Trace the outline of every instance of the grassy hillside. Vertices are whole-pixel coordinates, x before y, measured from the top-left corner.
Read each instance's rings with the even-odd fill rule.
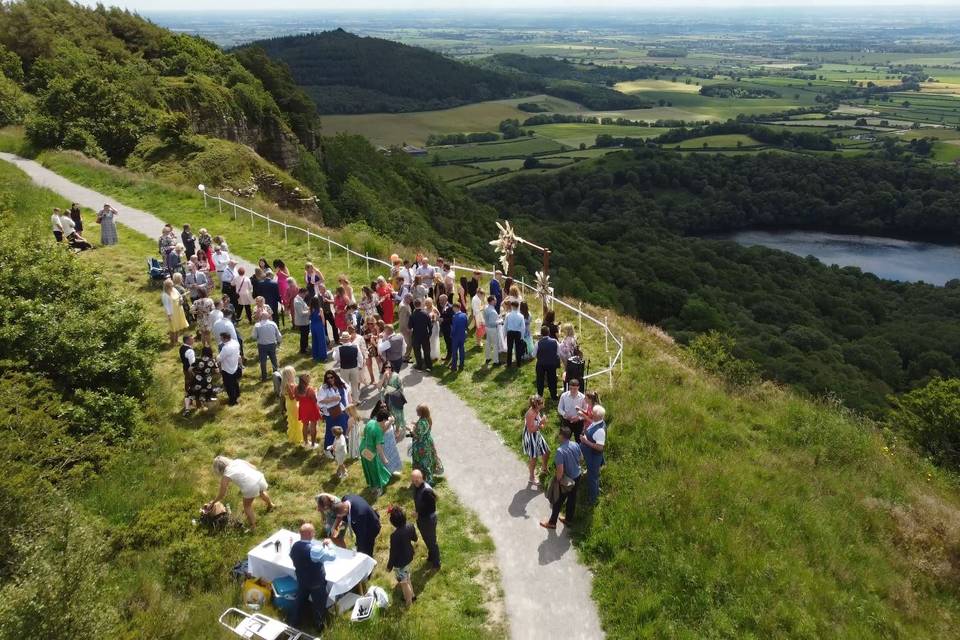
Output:
[[[6,553],[0,577],[2,640],[33,634],[49,638],[68,632],[73,637],[181,638],[216,639],[228,637],[214,621],[221,611],[238,603],[238,591],[229,579],[228,571],[264,533],[280,527],[295,529],[303,519],[316,519],[311,498],[317,491],[360,491],[364,483],[358,465],[353,464],[347,481],[337,482],[331,467],[285,442],[285,426],[267,385],[257,384],[255,374],[244,377],[242,404],[237,407],[221,407],[185,419],[178,415],[182,381],[175,348],[147,352],[146,367],[135,376],[150,382],[142,399],[143,422],[130,441],[111,447],[108,460],[98,468],[66,466],[89,449],[90,436],[71,446],[70,457],[58,458],[56,443],[36,438],[31,443],[42,479],[18,475],[17,446],[0,446],[0,460],[8,474],[8,485],[17,488],[0,493],[0,510],[5,533],[13,532],[16,554]],[[504,635],[503,609],[491,541],[482,526],[441,483],[439,488],[443,509],[440,535],[444,553],[444,571],[433,575],[416,568],[413,579],[419,593],[417,606],[408,612],[395,606],[364,632],[372,638],[498,638]],[[0,210],[41,239],[41,248],[80,279],[108,277],[113,297],[132,313],[143,313],[144,331],[158,340],[165,327],[159,307],[159,290],[146,284],[142,260],[155,252],[155,240],[121,228],[121,243],[70,258],[47,240],[45,212],[64,201],[49,191],[34,188],[20,171],[0,162],[0,183],[4,184]],[[217,535],[203,534],[190,523],[198,508],[217,488],[210,466],[211,457],[221,452],[250,460],[265,472],[279,508],[268,515],[259,510],[258,534],[232,531]],[[287,340],[281,349],[281,359],[318,376],[323,367],[296,355],[295,341]],[[393,578],[385,569],[387,544],[380,544],[373,582],[393,593]],[[394,481],[378,504],[411,505],[406,483]],[[30,401],[17,402],[38,413],[28,417],[41,428],[40,417],[54,410],[34,391]],[[225,234],[254,256],[226,222],[203,221],[194,210],[193,221]],[[342,619],[324,637],[351,638],[355,629]],[[2,396],[9,399],[16,380],[6,373]],[[5,402],[0,420],[12,427],[8,412],[15,404]],[[234,492],[227,499],[237,514],[240,504]],[[118,337],[104,336],[104,348],[109,349]],[[336,262],[323,265],[332,270],[347,266]],[[61,559],[61,545],[72,551]],[[43,554],[58,558],[54,566]],[[71,315],[76,304],[61,311]]]
[[[611,314],[613,331],[626,337],[625,365],[610,388],[605,380],[592,380],[609,412],[612,433],[600,504],[575,528],[575,546],[596,571],[594,594],[610,637],[763,637],[950,638],[959,613],[960,567],[956,550],[960,547],[960,503],[955,478],[923,461],[893,435],[828,403],[814,404],[772,384],[733,387],[698,368],[691,356],[657,331]],[[523,404],[533,385],[533,370],[479,369],[480,350],[470,349],[466,375],[443,374],[441,380],[473,405],[519,454],[518,433]],[[226,235],[239,253],[280,255],[293,264],[308,257],[334,273],[347,266],[339,259],[330,264],[322,247],[311,252],[301,244],[287,244],[223,213],[208,210],[202,219],[208,227]],[[594,370],[607,363],[602,335],[585,323],[582,338]],[[122,193],[139,205],[135,182]],[[354,261],[353,274],[362,280],[365,272]],[[170,213],[178,223],[185,215]],[[591,308],[596,316],[610,312]]]
[[[295,82],[309,94],[322,114],[420,111],[453,107],[467,103],[507,97],[519,91],[535,88],[536,83],[519,81],[508,76],[460,62],[428,50],[377,38],[358,36],[339,29],[331,31],[263,40],[241,48],[241,60],[245,49],[260,49],[270,57],[287,65]]]

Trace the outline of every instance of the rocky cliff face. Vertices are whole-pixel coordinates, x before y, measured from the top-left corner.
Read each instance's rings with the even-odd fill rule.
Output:
[[[169,109],[185,113],[189,119],[192,132],[243,144],[250,147],[263,157],[287,171],[295,169],[299,161],[298,139],[281,118],[280,114],[254,103],[239,89],[230,90],[203,77],[191,76],[168,83],[163,92],[165,103]]]

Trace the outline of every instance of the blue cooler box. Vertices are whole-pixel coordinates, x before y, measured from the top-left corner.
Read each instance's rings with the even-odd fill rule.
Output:
[[[288,576],[280,576],[272,582],[273,604],[279,611],[283,612],[285,617],[289,617],[293,611],[295,604],[298,589],[298,585],[296,579]]]

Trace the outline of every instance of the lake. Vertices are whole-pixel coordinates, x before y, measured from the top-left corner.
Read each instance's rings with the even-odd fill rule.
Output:
[[[885,279],[910,282],[923,281],[930,284],[941,285],[954,278],[960,278],[960,247],[871,236],[853,235],[803,231],[762,231],[752,230],[712,236],[717,239],[732,240],[744,246],[759,245],[805,257],[811,254],[824,263],[842,266],[854,266]]]

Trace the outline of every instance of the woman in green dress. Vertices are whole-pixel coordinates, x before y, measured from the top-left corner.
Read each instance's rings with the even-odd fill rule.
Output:
[[[412,430],[412,443],[410,452],[413,468],[421,470],[427,483],[434,482],[434,477],[443,474],[443,466],[437,454],[435,444],[431,434],[432,422],[429,407],[423,403],[417,406],[418,420]]]
[[[371,419],[367,424],[362,437],[360,448],[361,465],[367,485],[374,490],[375,496],[379,497],[392,476],[386,465],[386,456],[383,446],[383,435],[384,427],[392,421],[389,412],[385,409],[381,408],[375,419]]]

